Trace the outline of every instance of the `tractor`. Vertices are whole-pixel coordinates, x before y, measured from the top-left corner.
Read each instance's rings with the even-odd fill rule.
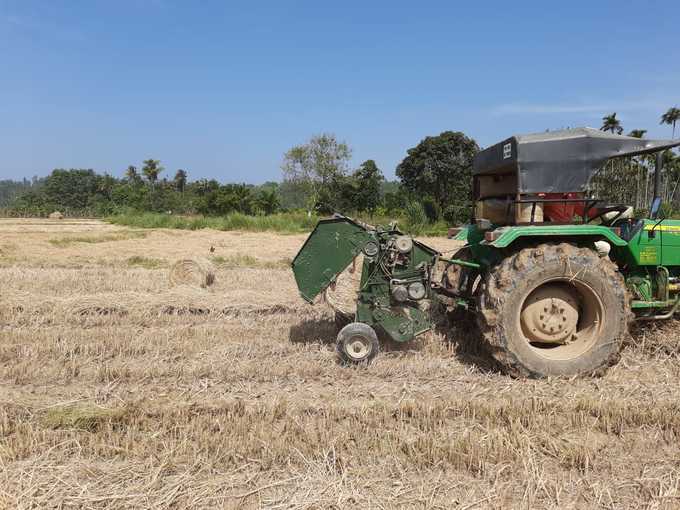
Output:
[[[578,128],[544,133],[513,136],[478,153],[472,164],[473,218],[456,236],[466,243],[451,259],[400,231],[395,224],[376,228],[340,215],[319,221],[293,261],[292,268],[301,296],[310,303],[318,302],[347,267],[360,255],[363,261],[356,296],[356,310],[338,334],[336,346],[340,358],[347,363],[369,363],[379,351],[378,333],[398,342],[406,342],[432,328],[431,309],[437,303],[445,303],[449,311],[462,310],[473,315],[490,353],[509,375],[521,377],[596,375],[617,362],[631,321],[668,319],[680,308],[680,221],[663,218],[659,187],[664,151],[680,145],[680,140],[648,140],[612,134],[589,128]],[[635,218],[630,205],[605,203],[591,196],[591,180],[610,159],[656,154],[653,198],[646,219]]]

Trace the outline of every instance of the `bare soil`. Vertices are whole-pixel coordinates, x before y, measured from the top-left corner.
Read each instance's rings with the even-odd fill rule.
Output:
[[[369,367],[347,368],[338,364],[334,351],[335,327],[331,311],[322,304],[312,307],[299,298],[288,265],[306,236],[211,231],[133,230],[88,220],[0,220],[0,508],[631,508],[680,508],[680,337],[676,320],[635,328],[619,363],[599,379],[514,380],[500,373],[480,347],[475,325],[464,320],[448,330],[432,332],[405,346],[388,346]],[[178,258],[211,257],[216,265],[216,283],[205,290],[170,286],[168,269]],[[423,239],[443,251],[455,250],[457,243],[445,239]]]

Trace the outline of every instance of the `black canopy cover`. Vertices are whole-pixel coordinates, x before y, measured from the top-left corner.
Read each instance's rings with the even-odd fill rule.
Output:
[[[487,175],[518,174],[518,193],[556,192],[560,193],[584,191],[592,177],[608,159],[621,156],[632,156],[660,151],[680,145],[680,140],[650,140],[612,134],[591,128],[577,128],[529,135],[515,135],[478,153],[473,162],[473,176]]]

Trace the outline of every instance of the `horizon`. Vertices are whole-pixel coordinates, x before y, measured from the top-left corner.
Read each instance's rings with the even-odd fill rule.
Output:
[[[554,6],[531,2],[508,9],[506,4],[468,5],[431,4],[414,10],[412,3],[343,4],[342,9],[300,1],[294,5],[264,4],[234,7],[212,0],[200,6],[172,0],[128,0],[113,4],[84,2],[54,5],[46,1],[0,1],[0,63],[10,71],[0,84],[4,100],[0,109],[0,180],[45,177],[55,168],[86,168],[120,177],[128,165],[141,166],[142,159],[160,159],[169,179],[181,167],[195,180],[203,178],[251,184],[282,180],[280,165],[285,151],[322,132],[332,133],[353,148],[352,167],[372,158],[389,181],[409,148],[444,131],[461,131],[485,147],[515,134],[584,126],[599,128],[603,116],[616,111],[625,131],[646,128],[648,138],[671,138],[671,129],[658,121],[667,108],[680,105],[680,70],[668,66],[677,41],[675,21],[680,13],[677,2],[663,1],[643,10],[634,3],[573,3]]]

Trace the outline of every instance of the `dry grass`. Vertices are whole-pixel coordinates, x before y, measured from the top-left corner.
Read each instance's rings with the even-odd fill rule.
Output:
[[[62,248],[71,246],[77,243],[106,243],[116,241],[121,241],[131,239],[137,239],[146,237],[146,233],[141,231],[132,231],[126,232],[120,232],[109,234],[78,236],[70,236],[59,238],[48,239],[51,245]]]
[[[473,327],[467,323],[425,336],[405,348],[384,351],[372,366],[346,369],[336,362],[333,346],[335,328],[331,313],[321,305],[313,308],[299,299],[286,261],[291,260],[304,237],[207,231],[183,232],[150,231],[146,239],[129,238],[55,248],[48,242],[56,236],[102,236],[121,232],[119,227],[83,222],[64,220],[50,224],[0,221],[0,257],[0,508],[659,508],[680,508],[680,347],[677,321],[637,329],[619,364],[600,379],[525,381],[499,375],[477,344]],[[208,254],[213,245],[217,282],[207,289],[172,288],[167,278],[168,261]],[[452,249],[450,241],[438,239],[439,249]]]

